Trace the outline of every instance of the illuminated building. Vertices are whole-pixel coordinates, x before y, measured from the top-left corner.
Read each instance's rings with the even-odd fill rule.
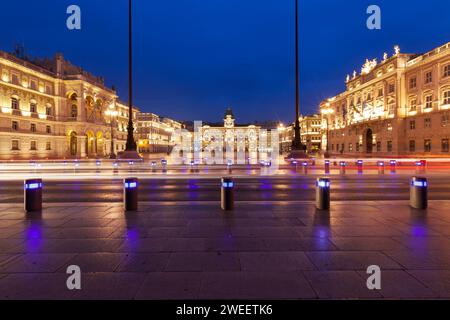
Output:
[[[139,113],[137,116],[137,125],[138,151],[141,153],[169,153],[172,149],[179,141],[176,141],[177,137],[175,134],[175,130],[179,130],[183,127],[181,123],[168,118],[162,118],[155,114],[151,113]]]
[[[387,156],[415,156],[419,155],[440,156],[449,155],[450,123],[450,42],[424,54],[403,54],[396,45],[394,55],[390,57],[385,53],[381,62],[367,59],[359,74],[355,70],[352,76],[348,75],[346,81],[346,91],[321,103],[320,108],[322,116],[322,149],[332,154]]]
[[[314,153],[318,152],[321,148],[322,138],[322,123],[321,116],[317,114],[312,115],[302,116],[299,118],[300,124],[300,131],[302,144],[306,146],[308,153]],[[281,146],[280,148],[283,153],[287,153],[291,150],[293,137],[294,136],[293,125],[286,127],[285,128],[283,124],[278,127],[280,134],[280,142]]]

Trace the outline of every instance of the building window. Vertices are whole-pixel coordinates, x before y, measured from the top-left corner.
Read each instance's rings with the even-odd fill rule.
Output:
[[[46,84],[45,89],[46,94],[52,95],[50,94],[52,94],[52,90],[51,86],[47,85]]]
[[[18,151],[20,150],[19,145],[19,140],[12,140],[11,147],[12,151]]]
[[[349,145],[349,152],[352,152],[353,150],[353,145],[351,142]]]
[[[49,151],[51,150],[51,143],[52,142],[48,141],[46,143],[46,150]]]
[[[36,133],[36,124],[32,123],[30,127],[30,131],[34,133],[35,131]]]
[[[31,80],[30,83],[30,88],[33,90],[37,90],[37,84],[35,80]]]
[[[30,112],[32,113],[36,113],[37,111],[37,104],[35,103],[30,103]]]
[[[442,152],[444,152],[448,153],[449,151],[449,139],[442,139],[442,144],[441,142],[442,148]]]
[[[416,149],[415,140],[410,140],[409,143],[409,152],[415,152]]]
[[[433,107],[433,96],[431,95],[427,95],[425,98],[425,109],[428,109]]]
[[[72,105],[71,110],[71,118],[77,118],[78,114],[78,110],[77,105]]]
[[[384,92],[383,88],[379,88],[378,93],[378,97],[383,97],[384,96]]]
[[[358,141],[355,145],[356,147],[356,151],[359,152],[360,150],[360,146]]]
[[[51,106],[47,106],[46,109],[46,115],[48,116],[52,116],[52,107]]]
[[[443,104],[446,105],[450,105],[450,90],[448,90],[444,92],[443,97]]]
[[[388,152],[392,152],[393,150],[393,146],[392,141],[388,141],[387,144],[387,150]]]
[[[11,97],[11,108],[14,110],[19,110],[19,102],[18,98],[13,97],[12,99]]]
[[[429,84],[432,83],[432,71],[430,71],[426,73],[425,76],[425,84]]]
[[[431,152],[431,140],[427,139],[425,140],[424,141],[424,151],[427,152]]]
[[[36,151],[37,149],[37,142],[35,141],[31,141],[30,144],[30,150],[32,151]]]
[[[51,126],[47,125],[46,128],[46,132],[47,134],[51,134],[52,130],[51,131]]]
[[[450,75],[450,63],[448,66],[447,64],[444,68],[444,75],[442,76],[446,77],[449,77]]]
[[[14,131],[18,131],[19,129],[19,125],[17,121],[12,121],[12,130]]]
[[[445,127],[449,125],[449,114],[450,113],[446,112],[442,115],[441,119],[441,123],[442,127]]]
[[[16,85],[19,85],[19,78],[17,74],[12,74],[12,83]]]
[[[409,84],[409,88],[411,89],[415,89],[417,86],[417,78],[415,77],[411,78],[410,79]]]
[[[412,111],[412,112],[417,110],[417,99],[411,99],[410,102],[410,111]]]
[[[425,118],[424,121],[424,127],[427,128],[431,128],[431,118]]]
[[[390,93],[394,93],[395,91],[395,84],[391,83],[393,84],[389,84],[388,91]]]
[[[416,123],[413,119],[413,121],[410,121],[410,130],[415,130],[416,128]]]
[[[381,152],[381,143],[382,142],[378,141],[377,140],[376,147],[377,152]]]

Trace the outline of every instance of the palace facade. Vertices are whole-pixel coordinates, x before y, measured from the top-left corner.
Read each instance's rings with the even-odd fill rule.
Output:
[[[302,144],[306,146],[307,153],[315,153],[321,150],[322,136],[322,120],[320,114],[314,114],[312,115],[302,116],[299,118],[300,126],[300,131]],[[294,123],[286,128],[283,124],[278,127],[280,134],[280,149],[282,153],[287,153],[291,151],[292,146],[292,142],[294,138]]]
[[[375,60],[366,60],[359,75],[355,70],[352,76],[348,75],[346,81],[346,91],[321,103],[320,108],[322,116],[322,148],[333,155],[372,156],[449,156],[450,120],[450,42],[424,54],[405,54],[400,52],[400,48],[396,45],[394,55],[390,57],[385,53],[380,63]]]
[[[79,159],[108,157],[113,153],[117,155],[125,150],[129,117],[132,116],[135,126],[135,137],[137,137],[138,119],[139,110],[135,108],[130,116],[128,105],[120,101],[115,90],[105,86],[104,79],[93,75],[65,60],[61,54],[57,54],[53,59],[31,59],[21,54],[10,54],[0,50],[0,160],[54,159],[73,158]],[[172,126],[172,120],[167,120],[167,125]]]

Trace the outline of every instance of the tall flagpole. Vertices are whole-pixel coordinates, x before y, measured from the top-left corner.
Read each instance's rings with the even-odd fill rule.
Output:
[[[132,0],[129,0],[129,103],[129,118],[127,130],[127,135],[126,150],[128,152],[137,152],[137,146],[134,137],[133,112],[133,65],[132,61],[133,57],[132,56],[133,53],[132,46]]]

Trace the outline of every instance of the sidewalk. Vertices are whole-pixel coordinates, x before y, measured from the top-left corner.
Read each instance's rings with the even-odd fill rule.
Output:
[[[216,203],[168,204],[141,204],[140,212],[124,215],[120,204],[48,204],[41,216],[26,216],[19,205],[0,205],[0,299],[104,299],[109,298],[132,299],[264,299],[393,298],[450,298],[450,201],[432,201],[426,214],[411,210],[405,201],[384,202],[368,202],[334,203],[329,215],[317,212],[312,202],[238,203],[234,214],[223,214]],[[82,291],[69,291],[66,286],[66,268],[71,265],[79,265],[82,271]],[[371,265],[381,266],[382,291],[369,291],[366,286],[366,269]]]

